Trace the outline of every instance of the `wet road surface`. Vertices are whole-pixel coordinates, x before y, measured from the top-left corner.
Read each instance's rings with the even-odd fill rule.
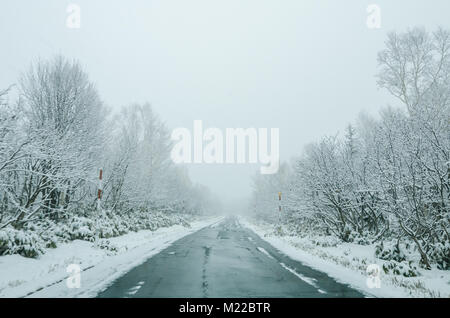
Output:
[[[344,284],[337,282],[325,274],[304,265],[289,258],[261,239],[253,232],[239,224],[236,218],[228,218],[218,224],[212,225],[178,240],[166,249],[155,255],[141,265],[136,267],[115,281],[97,297],[184,297],[191,298],[214,297],[357,297],[365,297],[362,293]]]

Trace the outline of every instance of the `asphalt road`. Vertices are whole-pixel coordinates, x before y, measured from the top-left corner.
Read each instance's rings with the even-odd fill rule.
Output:
[[[177,241],[169,247],[151,258],[141,265],[136,267],[114,282],[97,297],[184,297],[191,298],[216,297],[364,297],[364,295],[346,285],[337,282],[325,274],[315,270],[289,258],[261,239],[256,234],[240,225],[236,218],[229,218],[220,223],[207,227]]]

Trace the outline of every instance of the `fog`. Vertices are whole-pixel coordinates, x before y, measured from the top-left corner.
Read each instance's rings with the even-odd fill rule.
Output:
[[[71,1],[53,0],[32,1],[4,0],[0,6],[0,88],[5,88],[14,83],[31,62],[58,54],[79,60],[95,83],[105,103],[114,110],[134,102],[150,102],[155,110],[171,129],[182,127],[192,129],[194,120],[202,120],[205,127],[228,128],[280,128],[280,159],[286,161],[300,153],[305,145],[325,135],[339,132],[361,112],[376,114],[380,108],[393,101],[376,86],[377,52],[382,49],[388,31],[405,31],[408,27],[423,26],[432,31],[438,26],[449,27],[450,1],[435,0],[432,7],[425,1],[376,1],[381,10],[381,29],[369,29],[366,23],[368,15],[366,8],[373,1],[349,0],[305,0],[301,1],[247,0],[208,1],[190,0]],[[238,201],[251,194],[251,176],[259,172],[260,164],[188,164],[189,174],[194,181],[205,185],[225,201]],[[66,27],[67,5],[73,2],[81,8],[81,28]]]

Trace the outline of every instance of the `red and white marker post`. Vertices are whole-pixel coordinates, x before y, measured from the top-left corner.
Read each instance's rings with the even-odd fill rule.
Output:
[[[97,192],[97,209],[100,210],[101,210],[101,206],[102,192],[103,188],[102,187],[102,180],[103,172],[102,168],[100,168],[99,173],[98,194]]]
[[[281,212],[281,194],[283,193],[279,192],[278,191],[279,201],[279,212]]]
[[[281,225],[281,221],[282,213],[281,215],[282,210],[281,205],[281,197],[282,193],[280,192],[278,192],[279,202],[279,222]]]

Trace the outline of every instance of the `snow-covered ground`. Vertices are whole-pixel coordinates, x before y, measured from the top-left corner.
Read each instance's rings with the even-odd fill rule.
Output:
[[[400,275],[386,274],[382,271],[380,277],[381,283],[379,288],[369,288],[367,284],[368,275],[366,271],[369,264],[376,264],[382,267],[384,261],[375,257],[375,245],[360,245],[352,243],[327,244],[326,240],[322,237],[310,237],[302,238],[294,236],[282,236],[274,235],[274,226],[261,222],[255,223],[242,217],[238,219],[242,225],[250,229],[276,248],[293,259],[299,261],[308,266],[326,273],[340,282],[348,284],[365,293],[377,297],[450,297],[450,271],[445,271],[434,268],[430,271],[419,269],[420,277],[404,277]]]
[[[144,230],[105,240],[100,240],[95,243],[78,240],[64,244],[54,249],[48,249],[45,254],[36,259],[28,258],[17,255],[0,256],[0,297],[93,297],[117,278],[168,246],[177,240],[204,227],[221,221],[223,217],[214,217],[205,220],[192,222],[190,228],[179,225],[166,228],[160,228],[155,231]],[[80,288],[67,288],[67,281],[68,275],[67,268],[71,264],[78,264],[82,271]]]

